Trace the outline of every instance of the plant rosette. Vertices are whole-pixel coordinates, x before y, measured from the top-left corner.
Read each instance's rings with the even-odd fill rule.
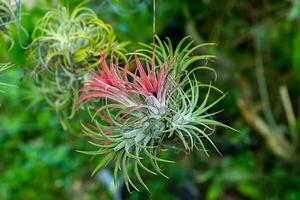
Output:
[[[78,106],[88,102],[94,102],[96,109],[90,109],[92,116],[92,124],[83,126],[83,132],[91,138],[90,143],[99,149],[92,151],[79,151],[94,156],[105,155],[95,169],[93,174],[113,160],[115,160],[114,178],[117,185],[118,174],[120,170],[129,191],[131,185],[135,190],[139,190],[130,177],[132,168],[138,182],[148,189],[140,174],[139,169],[142,169],[152,174],[166,176],[158,163],[174,163],[174,161],[162,159],[159,155],[162,149],[167,148],[170,143],[189,152],[198,149],[204,151],[208,156],[208,150],[203,143],[206,139],[219,152],[210,137],[216,125],[232,129],[228,126],[211,118],[219,112],[209,112],[220,100],[224,98],[225,94],[209,104],[209,97],[212,89],[219,90],[210,84],[202,84],[195,79],[194,70],[199,69],[205,69],[214,70],[206,66],[198,67],[187,73],[185,69],[197,61],[210,58],[212,56],[198,56],[191,53],[202,45],[189,49],[191,42],[182,48],[186,39],[182,39],[175,51],[169,46],[159,42],[158,45],[154,45],[150,55],[150,46],[136,52],[144,52],[148,53],[134,53],[134,61],[121,68],[111,53],[109,65],[104,54],[101,55],[101,66],[93,73],[86,86],[81,90],[82,94],[78,102]],[[207,92],[203,95],[199,88],[206,88]]]

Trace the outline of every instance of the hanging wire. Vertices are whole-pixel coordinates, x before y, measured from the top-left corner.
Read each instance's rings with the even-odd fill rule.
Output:
[[[155,41],[156,27],[156,0],[153,0],[153,44],[155,47]]]

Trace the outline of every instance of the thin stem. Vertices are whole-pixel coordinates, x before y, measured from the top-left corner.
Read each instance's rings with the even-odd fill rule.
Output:
[[[280,94],[282,101],[283,105],[286,115],[291,133],[291,137],[293,141],[294,144],[296,144],[298,140],[298,136],[296,128],[296,119],[292,105],[290,97],[286,85],[280,87]]]
[[[155,41],[156,27],[156,0],[153,0],[153,43],[155,47]]]
[[[255,45],[256,49],[256,55],[255,57],[256,71],[258,83],[258,89],[263,105],[263,112],[266,119],[269,124],[275,129],[277,129],[277,125],[274,118],[271,108],[270,102],[265,75],[261,46],[257,43],[259,42],[257,40]]]

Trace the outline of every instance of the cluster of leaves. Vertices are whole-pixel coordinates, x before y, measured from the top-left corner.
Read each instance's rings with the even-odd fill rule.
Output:
[[[5,26],[9,24],[14,22],[17,18],[17,2],[14,0],[0,0],[0,30],[5,30]]]
[[[77,100],[77,93],[87,75],[97,64],[100,51],[109,52],[112,48],[120,57],[125,58],[124,54],[125,50],[124,48],[125,43],[121,44],[116,41],[116,37],[110,25],[106,24],[96,16],[93,10],[79,5],[71,12],[66,8],[60,5],[57,9],[51,10],[45,14],[36,27],[32,35],[32,52],[35,56],[37,64],[36,70],[37,82],[48,103],[58,112],[61,112],[70,119],[75,115],[75,103]]]
[[[163,65],[164,63],[168,65],[172,64],[172,76],[180,76],[181,73],[185,71],[189,68],[190,74],[197,70],[208,70],[214,73],[216,80],[217,75],[214,69],[210,67],[206,66],[209,60],[216,58],[216,56],[207,54],[208,55],[199,55],[199,50],[202,48],[215,45],[214,43],[207,43],[199,44],[193,47],[193,41],[189,41],[191,37],[184,37],[178,44],[175,49],[173,49],[172,42],[168,37],[166,41],[162,41],[156,34],[155,38],[158,45],[152,43],[151,45],[143,43],[139,43],[143,48],[136,50],[134,54],[138,55],[149,61],[151,60],[154,47],[156,49],[155,60],[159,65]],[[199,66],[199,64],[203,64],[203,66]]]
[[[169,40],[167,44],[157,38],[158,45],[149,46],[143,45],[147,48],[134,53],[134,62],[130,59],[125,67],[120,67],[112,52],[109,66],[103,53],[101,57],[101,68],[94,72],[87,85],[81,90],[83,94],[79,99],[79,104],[92,101],[98,103],[91,109],[95,110],[92,119],[93,123],[90,127],[83,125],[85,133],[93,139],[89,142],[99,148],[95,151],[80,151],[90,155],[106,155],[95,168],[94,173],[113,160],[116,161],[114,170],[115,184],[117,184],[118,174],[121,170],[128,191],[131,187],[138,189],[130,177],[129,170],[132,166],[136,179],[148,190],[139,172],[140,168],[155,175],[159,174],[166,177],[159,166],[159,162],[173,163],[174,161],[162,159],[159,155],[162,149],[170,149],[170,142],[173,147],[181,149],[189,153],[195,149],[202,150],[208,155],[208,151],[204,144],[205,139],[217,149],[209,136],[214,130],[215,126],[229,127],[211,118],[218,112],[209,112],[224,96],[223,95],[212,103],[208,101],[211,89],[217,89],[210,84],[203,84],[196,80],[193,71],[187,73],[185,69],[192,66],[194,70],[201,69],[212,69],[207,66],[195,66],[197,62],[213,57],[208,55],[194,55],[195,51],[205,45],[200,45],[190,49],[192,42],[185,43],[187,38],[183,39],[174,51]],[[201,103],[199,100],[202,96],[199,88],[207,88],[207,92]],[[98,104],[101,99],[103,104]],[[148,168],[146,162],[150,163]]]

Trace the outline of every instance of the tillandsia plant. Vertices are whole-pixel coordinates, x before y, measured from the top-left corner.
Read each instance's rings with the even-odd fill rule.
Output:
[[[187,152],[199,149],[208,154],[208,150],[204,144],[204,140],[208,141],[217,149],[209,136],[214,130],[215,126],[230,127],[211,118],[218,112],[209,112],[224,96],[224,94],[218,99],[209,104],[210,89],[216,89],[210,84],[202,84],[195,80],[194,73],[185,71],[183,66],[187,65],[176,56],[189,56],[190,61],[200,58],[189,53],[187,46],[182,53],[180,48],[176,49],[176,54],[169,54],[172,58],[166,57],[157,62],[157,56],[161,57],[161,47],[159,43],[153,47],[151,60],[141,59],[138,55],[134,55],[135,59],[124,67],[120,67],[117,60],[111,54],[109,66],[103,53],[101,57],[101,65],[96,72],[93,72],[92,77],[81,91],[83,93],[79,100],[78,104],[94,101],[96,106],[99,101],[105,101],[93,113],[91,126],[83,125],[84,133],[92,138],[89,142],[98,148],[94,151],[79,151],[91,155],[105,155],[95,169],[93,174],[113,160],[115,160],[114,176],[116,184],[120,170],[128,190],[130,190],[130,184],[134,189],[138,190],[130,176],[133,172],[138,181],[148,190],[138,170],[142,169],[153,174],[159,174],[166,177],[163,173],[159,163],[173,163],[174,161],[162,159],[160,155],[163,149],[167,149],[174,146]],[[202,87],[208,89],[204,95],[199,92]],[[130,70],[134,64],[135,71]]]
[[[16,0],[0,0],[0,31],[6,31],[6,30],[5,26],[16,21],[17,17],[17,9],[18,1]]]
[[[120,58],[127,59],[124,55],[125,49],[123,48],[126,43],[117,43],[115,35],[111,26],[105,23],[97,17],[93,10],[80,5],[71,12],[66,8],[60,5],[57,9],[49,10],[38,24],[32,35],[33,40],[32,45],[32,51],[36,58],[37,66],[35,71],[37,76],[37,82],[48,103],[56,109],[56,111],[65,113],[70,118],[74,117],[75,109],[75,103],[77,100],[77,91],[82,86],[82,82],[90,71],[98,64],[100,51],[109,52],[112,48]]]

